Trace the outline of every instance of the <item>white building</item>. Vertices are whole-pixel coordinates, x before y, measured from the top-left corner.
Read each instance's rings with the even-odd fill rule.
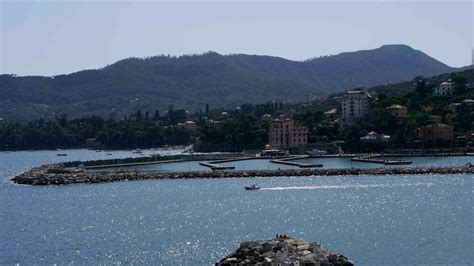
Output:
[[[355,91],[350,91],[345,93],[341,98],[341,113],[342,115],[339,121],[340,127],[344,128],[355,123],[369,114],[369,96],[366,90],[357,90]]]
[[[442,95],[440,96],[448,95],[452,95],[453,91],[453,85],[449,80],[442,83],[438,86],[434,88],[434,94],[437,95]]]
[[[390,141],[390,135],[380,134],[376,132],[373,131],[367,134],[367,135],[360,138],[361,141],[370,142],[386,142]]]

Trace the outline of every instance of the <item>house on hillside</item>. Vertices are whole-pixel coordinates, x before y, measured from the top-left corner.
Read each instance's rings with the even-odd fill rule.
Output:
[[[333,119],[337,113],[337,109],[334,108],[329,110],[325,112],[324,113],[325,117],[330,118],[328,119]]]
[[[472,99],[466,99],[461,102],[461,103],[465,105],[473,105],[474,104],[474,100]]]
[[[360,140],[366,142],[389,142],[390,140],[390,135],[381,134],[374,131],[373,131],[362,137],[361,136]]]
[[[272,116],[269,114],[266,114],[262,115],[260,119],[263,121],[270,121],[272,120]]]
[[[406,117],[408,112],[408,111],[407,107],[401,105],[395,104],[386,108],[386,109],[391,116],[394,117]]]
[[[420,138],[423,142],[432,141],[442,140],[447,141],[452,141],[454,138],[454,132],[453,127],[445,124],[440,123],[436,123],[418,128],[416,133],[417,133],[418,138]]]
[[[436,95],[444,96],[453,94],[453,83],[450,81],[452,80],[449,80],[442,83],[438,86],[433,89],[433,93]]]
[[[189,120],[182,123],[177,124],[177,126],[181,127],[194,133],[197,132],[197,124],[193,121],[189,121]]]

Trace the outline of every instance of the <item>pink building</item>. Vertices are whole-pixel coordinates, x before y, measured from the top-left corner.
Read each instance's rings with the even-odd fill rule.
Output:
[[[283,118],[272,120],[270,125],[269,136],[269,143],[271,148],[280,150],[301,145],[307,144],[308,138],[308,128],[303,126],[297,125],[292,118],[286,117],[288,118]]]

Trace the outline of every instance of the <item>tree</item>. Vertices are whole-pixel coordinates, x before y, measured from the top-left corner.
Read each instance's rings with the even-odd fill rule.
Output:
[[[454,84],[454,94],[458,95],[462,95],[466,93],[467,91],[467,80],[465,77],[461,76],[456,76],[452,78],[452,80]]]
[[[143,119],[141,110],[138,110],[136,114],[136,120],[137,122],[141,122],[142,120]]]
[[[425,79],[424,76],[418,76],[414,78],[415,84],[415,89],[418,97],[424,97],[430,94],[430,91]]]
[[[158,110],[155,110],[155,112],[153,118],[154,121],[158,121],[160,119],[160,115]]]

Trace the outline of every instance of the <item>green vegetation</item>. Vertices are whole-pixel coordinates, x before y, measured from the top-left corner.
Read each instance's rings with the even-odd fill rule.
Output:
[[[212,109],[206,104],[205,113],[199,112],[191,114],[181,109],[170,109],[162,114],[157,110],[151,114],[140,110],[130,115],[121,117],[112,112],[107,119],[96,116],[68,119],[64,114],[49,120],[39,119],[26,123],[6,121],[0,122],[0,149],[34,149],[82,147],[88,138],[94,138],[101,142],[102,148],[135,148],[158,147],[164,145],[183,145],[193,143],[200,151],[240,151],[246,149],[262,149],[268,141],[269,120],[290,111],[297,122],[309,128],[309,142],[344,140],[346,144],[342,147],[346,151],[382,151],[386,149],[415,148],[447,146],[464,146],[470,143],[465,134],[474,130],[474,104],[462,103],[465,99],[474,99],[474,91],[471,85],[474,81],[474,70],[431,78],[417,77],[411,82],[399,84],[403,88],[411,83],[405,94],[398,94],[396,85],[388,85],[390,91],[383,87],[369,90],[377,94],[371,100],[371,113],[368,118],[344,130],[340,130],[335,120],[338,116],[326,116],[324,111],[340,107],[333,97],[301,104],[292,104],[270,101],[265,104],[244,104],[238,108],[227,109],[223,108]],[[416,137],[416,128],[434,123],[444,123],[454,127],[455,138],[454,142],[423,143]],[[454,95],[438,96],[432,94],[433,87],[449,78],[454,82],[455,91]],[[371,143],[361,142],[359,138],[372,131],[392,136],[390,142]],[[404,105],[409,109],[406,117],[392,117],[386,108],[394,104]],[[196,128],[186,128],[182,122],[194,121]]]
[[[341,137],[348,142],[347,149],[360,151],[381,150],[388,148],[415,148],[449,146],[466,146],[465,134],[474,130],[474,105],[461,102],[467,99],[474,99],[474,91],[472,87],[468,87],[468,82],[474,81],[474,70],[442,76],[446,79],[437,78],[429,79],[420,76],[415,78],[408,93],[400,96],[393,84],[388,86],[393,90],[389,91],[384,88],[374,91],[381,92],[371,101],[372,111],[370,117],[345,131]],[[454,142],[442,141],[424,143],[417,139],[416,128],[435,123],[443,123],[454,127]],[[359,142],[358,138],[371,131],[391,135],[391,141],[387,143],[368,144]],[[454,82],[455,94],[442,96],[433,95],[432,91],[435,86],[449,78]],[[408,107],[408,113],[406,117],[392,117],[386,109],[394,103]],[[405,86],[407,82],[400,85]]]
[[[430,76],[455,70],[421,52],[404,45],[388,45],[374,50],[353,52],[299,62],[276,57],[238,54],[234,55],[222,55],[211,52],[200,55],[173,57],[163,55],[141,59],[137,58],[129,58],[97,70],[86,70],[70,74],[51,77],[30,76],[0,75],[0,118],[26,122],[39,118],[52,119],[58,114],[63,113],[75,118],[96,115],[105,117],[112,112],[122,115],[136,112],[138,110],[153,112],[156,108],[164,112],[169,104],[192,111],[200,110],[207,104],[216,107],[230,108],[246,103],[261,103],[269,100],[299,102],[307,101],[312,98],[349,89],[359,85],[368,86],[404,81],[410,79],[415,75],[423,75]]]
[[[115,115],[113,114],[106,120],[100,117],[94,116],[77,119],[69,119],[64,115],[55,118],[51,120],[38,119],[25,124],[13,122],[6,122],[0,123],[0,149],[45,149],[58,148],[81,147],[85,146],[85,140],[89,138],[95,138],[102,143],[102,147],[113,148],[132,148],[155,147],[166,145],[184,145],[190,142],[191,133],[183,128],[175,125],[185,120],[182,117],[178,119],[185,111],[179,110],[173,112],[169,112],[166,116],[150,118],[147,112],[143,117],[140,111],[133,115],[117,120]]]

